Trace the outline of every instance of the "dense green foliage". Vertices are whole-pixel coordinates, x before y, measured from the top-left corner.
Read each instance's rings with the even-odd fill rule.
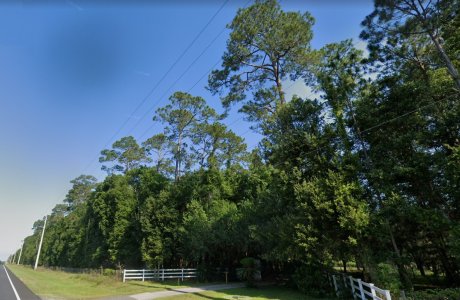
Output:
[[[247,153],[244,141],[221,122],[223,118],[207,105],[205,99],[181,92],[173,93],[168,105],[157,110],[154,120],[164,125],[164,131],[139,144],[133,137],[124,137],[102,152],[101,161],[113,165],[102,167],[110,173],[100,184],[91,176],[78,176],[63,204],[58,204],[51,214],[44,242],[41,265],[87,267],[197,267],[211,277],[217,268],[235,270],[246,257],[260,259],[262,276],[285,276],[302,290],[325,289],[321,276],[339,261],[346,271],[347,262],[355,262],[368,280],[385,288],[412,290],[415,271],[425,278],[428,271],[436,278],[444,277],[446,285],[458,285],[460,280],[460,95],[455,72],[459,65],[460,18],[456,1],[417,1],[416,7],[404,7],[416,1],[376,1],[375,11],[365,20],[362,37],[368,41],[370,53],[367,58],[349,40],[327,45],[321,49],[310,49],[313,19],[308,13],[283,12],[275,0],[266,0],[240,10],[229,27],[231,31],[221,70],[211,72],[208,88],[222,96],[224,106],[241,101],[242,110],[263,134],[263,139],[254,151]],[[286,100],[281,81],[288,77],[302,79],[315,92],[314,96],[300,95]],[[33,263],[43,220],[34,223],[34,233],[25,239],[22,263]]]
[[[456,288],[452,288],[450,289],[435,289],[424,291],[414,292],[407,298],[411,300],[413,299],[422,300],[441,300],[460,299],[460,289]]]

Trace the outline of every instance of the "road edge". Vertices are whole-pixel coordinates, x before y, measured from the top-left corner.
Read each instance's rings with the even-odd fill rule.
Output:
[[[12,288],[17,300],[21,300],[21,298],[20,298],[16,289],[12,281],[8,271],[5,265],[3,265],[3,267],[4,269],[10,284]]]
[[[10,275],[11,279],[18,291],[18,295],[22,295],[18,298],[16,299],[23,300],[42,300],[42,298],[37,295],[17,276],[15,274],[11,269],[7,268],[7,266],[3,266],[8,270],[8,274]]]

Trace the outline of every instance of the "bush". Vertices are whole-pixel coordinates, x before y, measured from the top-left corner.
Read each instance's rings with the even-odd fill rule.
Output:
[[[450,289],[435,289],[427,290],[412,292],[408,298],[408,299],[413,300],[460,300],[460,288],[452,288]]]
[[[212,267],[205,264],[201,264],[197,266],[197,280],[200,282],[205,282],[214,281],[217,275],[216,274],[216,269]]]
[[[401,283],[399,279],[399,274],[395,266],[391,264],[387,263],[380,263],[377,267],[376,274],[377,278],[373,278],[374,283],[379,287],[385,289],[395,292],[395,291],[399,291],[402,287]]]
[[[243,258],[240,262],[242,266],[242,268],[238,268],[237,271],[237,277],[241,280],[246,281],[248,287],[252,287],[256,286],[256,282],[261,280],[260,264],[260,260],[250,257],[245,257],[247,258]]]
[[[114,269],[103,269],[103,275],[106,276],[114,277],[116,274],[116,270]]]
[[[293,280],[298,289],[305,293],[309,294],[309,295],[322,297],[331,294],[331,288],[328,281],[327,275],[323,272],[324,268],[323,266],[310,264],[308,265],[303,265],[297,268],[294,273],[292,277]]]

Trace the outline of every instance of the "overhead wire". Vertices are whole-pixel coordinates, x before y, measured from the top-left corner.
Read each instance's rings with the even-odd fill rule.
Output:
[[[120,133],[130,121],[135,113],[143,106],[148,99],[156,90],[159,86],[179,62],[191,48],[209,26],[216,17],[230,0],[225,0],[204,26],[198,33],[169,68],[166,72],[146,95],[136,107],[133,111],[128,117],[110,138],[105,144],[103,148],[107,148],[110,144]],[[82,173],[85,173],[98,158],[100,156],[98,155],[93,159],[92,159],[84,169]]]
[[[453,94],[444,97],[440,99],[434,101],[430,103],[417,108],[410,111],[397,116],[379,123],[375,125],[360,131],[362,133],[364,133],[369,132],[386,124],[393,122],[397,120],[408,116],[414,113],[421,111],[421,110],[434,105],[442,101],[457,95],[458,94]],[[303,154],[303,155],[307,155],[320,150],[324,148],[329,145],[322,145],[304,153]],[[260,142],[260,141],[250,146],[253,147],[257,146]],[[300,149],[300,146],[298,146],[293,149]],[[276,163],[278,164],[272,164],[275,166],[279,165],[281,163]]]
[[[164,98],[172,89],[188,72],[195,64],[214,43],[218,38],[222,35],[226,28],[225,28],[219,32],[214,38],[203,50],[189,65],[184,71],[168,88],[158,99],[158,101],[154,102],[154,105],[153,105],[148,109],[146,111],[136,123],[130,130],[128,134],[134,131],[139,125],[145,117],[154,112],[154,110],[161,102]],[[209,75],[209,70],[204,76],[200,77],[200,82],[208,73]],[[217,63],[212,67],[214,68],[218,63]],[[219,61],[220,63],[220,58]]]
[[[106,144],[105,147],[116,137],[127,124],[134,114],[148,99],[177,64],[185,55],[223,8],[227,4],[229,0],[223,1],[223,3],[211,18],[171,66],[163,76],[135,108],[135,109],[122,125],[115,133]],[[204,54],[226,29],[226,27],[217,34],[217,35],[191,63],[181,75],[174,81],[153,106],[148,109],[129,132],[132,132],[140,124],[141,120],[147,116],[161,101],[164,96],[172,89]],[[451,96],[448,96],[400,115],[370,127],[361,131],[361,133],[369,132],[386,124],[390,123],[433,105]],[[210,70],[205,73],[186,91],[189,92],[195,88],[215,67],[221,60],[220,58],[210,69]],[[328,145],[323,145],[303,154],[306,155],[318,151],[326,147]],[[140,137],[141,138],[145,136],[156,124],[154,123],[145,130]],[[244,117],[239,117],[227,126],[231,126],[239,122]],[[241,138],[250,132],[251,128],[240,134]],[[249,147],[251,148],[256,146],[261,142],[259,141]],[[85,171],[94,163],[94,159],[85,169]],[[286,88],[289,89],[294,86],[295,81]],[[244,5],[246,6],[251,0],[250,0]]]
[[[227,27],[224,27],[214,38],[192,62],[187,68],[170,86],[162,95],[156,103],[150,108],[146,112],[141,118],[141,119],[145,118],[148,114],[153,112],[153,111],[162,100],[183,77],[191,68],[204,54],[225,31]],[[207,71],[185,92],[189,93],[207,76],[209,75],[222,60],[219,58],[208,71]],[[140,140],[147,135],[147,133],[151,131],[156,124],[154,123],[148,127],[139,137]],[[252,0],[247,0],[243,7],[247,7]],[[137,124],[131,129],[133,130],[139,125],[141,120],[138,120]],[[242,119],[242,117],[235,121],[235,122]]]
[[[186,92],[189,93],[200,82],[207,76],[208,76],[211,71],[221,62],[221,59],[219,59],[216,63],[198,79]],[[147,133],[151,131],[156,124],[157,123],[154,123],[148,127],[140,136],[139,139],[142,139]]]
[[[229,124],[227,126],[229,127],[237,123],[245,117],[241,116],[237,118]],[[247,130],[240,134],[239,135],[240,137],[244,137],[244,136],[249,133],[254,129],[251,127],[250,126]],[[285,94],[286,93],[293,87],[296,82],[294,81],[293,83],[288,86],[285,90]],[[258,142],[254,144],[247,148],[252,148],[256,146],[260,141],[258,141]]]

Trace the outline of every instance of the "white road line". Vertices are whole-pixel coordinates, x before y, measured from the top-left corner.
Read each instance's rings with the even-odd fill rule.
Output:
[[[9,275],[5,266],[3,266],[6,274],[10,283],[15,294],[17,300],[21,300],[15,288]]]

